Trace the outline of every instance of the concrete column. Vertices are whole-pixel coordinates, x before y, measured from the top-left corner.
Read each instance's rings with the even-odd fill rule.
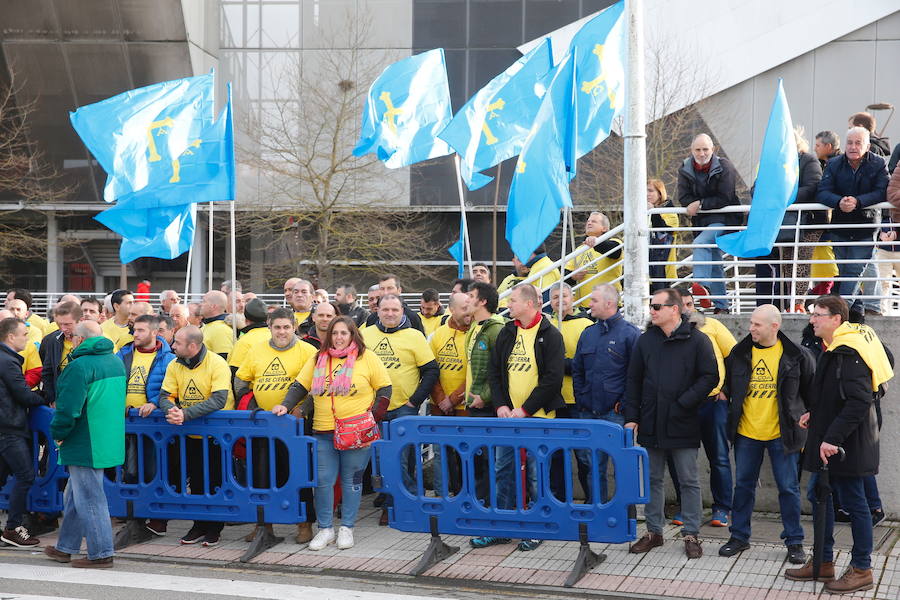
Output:
[[[190,289],[191,294],[201,294],[206,291],[207,279],[207,246],[208,216],[202,213],[198,210],[192,258]]]
[[[62,277],[63,271],[62,258],[58,236],[59,236],[57,218],[54,212],[47,212],[47,260],[46,283],[46,290],[48,294],[60,294],[62,291]]]

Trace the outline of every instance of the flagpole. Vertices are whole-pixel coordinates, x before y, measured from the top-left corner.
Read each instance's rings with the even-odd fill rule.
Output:
[[[463,183],[461,176],[460,161],[459,155],[455,153],[454,160],[457,177],[457,182],[460,204],[464,243],[464,250],[468,257],[468,265],[469,277],[473,278],[472,261],[472,257],[467,222],[465,206]],[[464,264],[465,262],[465,254],[464,256]]]
[[[231,200],[229,204],[230,208],[230,251],[231,257],[230,273],[231,283],[231,301],[232,327],[234,338],[237,339],[237,323],[235,317],[236,302],[235,295],[239,291],[236,287],[236,252],[235,217],[235,206],[236,200]]]
[[[207,291],[213,290],[213,256],[214,254],[213,249],[214,239],[213,234],[214,202],[210,201],[209,206],[208,240],[208,266],[207,281],[208,279]]]
[[[560,272],[557,314],[559,331],[562,331],[563,313],[563,288],[565,281],[564,273],[565,271],[565,261],[560,266]],[[569,207],[563,207],[563,226],[561,248],[561,262],[566,257],[566,245],[567,229],[569,218]],[[573,299],[574,302],[574,294]],[[552,305],[551,310],[552,313]]]
[[[497,229],[498,223],[498,207],[500,188],[502,162],[497,164],[496,180],[492,218],[492,270],[491,279],[496,285],[497,279],[497,253],[498,233]]]
[[[191,238],[191,243],[189,247],[187,261],[185,281],[185,290],[183,298],[186,304],[188,303],[191,273],[191,265],[192,261],[194,244],[196,237],[196,228]],[[196,204],[191,209],[194,213],[194,222],[196,227]]]
[[[625,0],[625,16],[628,29],[627,42],[627,64],[626,103],[624,130],[625,145],[624,162],[625,173],[624,190],[624,243],[625,247],[624,268],[624,308],[625,318],[632,323],[641,325],[647,321],[649,310],[645,300],[649,287],[648,240],[646,189],[646,143],[645,118],[643,6],[642,0]]]

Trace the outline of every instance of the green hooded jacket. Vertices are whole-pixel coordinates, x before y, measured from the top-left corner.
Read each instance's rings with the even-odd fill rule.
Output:
[[[98,469],[118,466],[124,463],[126,374],[122,361],[113,354],[114,343],[103,336],[85,339],[73,352],[70,362],[60,375],[56,384],[57,393],[55,413],[50,427],[52,438],[62,442],[59,451],[59,463]]]
[[[493,350],[496,338],[507,321],[501,316],[494,314],[483,322],[482,327],[477,329],[477,334],[473,336],[477,327],[470,326],[465,339],[465,346],[468,350],[468,358],[472,379],[469,394],[480,395],[485,405],[483,409],[469,409],[472,416],[493,416],[495,408],[492,404],[491,388],[487,380],[487,371],[490,360],[490,355]]]

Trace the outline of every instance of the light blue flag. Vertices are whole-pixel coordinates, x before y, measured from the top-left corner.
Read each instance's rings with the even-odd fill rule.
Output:
[[[448,248],[449,254],[458,262],[458,278],[462,278],[464,275],[464,247],[465,235],[462,217],[460,219],[460,228],[458,240]]]
[[[154,257],[173,260],[191,247],[195,229],[196,204],[189,204],[151,209],[134,209],[121,202],[98,214],[95,219],[124,237],[120,249],[120,259],[123,265],[141,257]]]
[[[575,170],[575,113],[577,106],[575,67],[577,50],[567,54],[557,67],[555,74],[536,116],[532,129],[519,156],[510,189],[507,211],[506,237],[514,254],[524,263],[555,228],[559,221],[561,208],[572,206],[569,185]]]
[[[165,181],[149,185],[141,190],[120,196],[118,202],[135,209],[164,207],[193,203],[217,201],[233,201],[235,197],[235,164],[231,88],[230,82],[227,86],[227,100],[217,121],[210,123],[179,157],[172,163],[175,169],[172,177]]]
[[[449,144],[460,156],[462,178],[470,190],[475,190],[490,182],[493,178],[478,173],[520,153],[553,73],[553,64],[550,38],[515,62],[476,93],[458,112],[448,126],[438,136]]]
[[[435,49],[399,61],[387,67],[371,85],[363,112],[360,140],[352,152],[357,157],[373,151],[388,168],[398,168],[451,153],[450,146],[436,137],[453,118],[443,49]]]
[[[780,77],[764,138],[756,182],[750,209],[747,230],[721,236],[716,239],[719,248],[733,256],[749,258],[770,255],[787,207],[795,201],[798,192],[799,162],[788,103],[785,95]]]
[[[626,24],[623,15],[625,2],[621,1],[606,9],[589,21],[574,35],[568,52],[577,51],[578,60],[575,67],[578,92],[576,125],[577,133],[576,158],[586,155],[609,136],[614,119],[619,115],[624,105],[625,77]]]
[[[103,197],[108,203],[125,194],[172,180],[176,175],[178,161],[214,117],[214,73],[206,75],[165,82],[129,91],[94,104],[81,107],[69,115],[72,125],[85,144],[109,176]]]

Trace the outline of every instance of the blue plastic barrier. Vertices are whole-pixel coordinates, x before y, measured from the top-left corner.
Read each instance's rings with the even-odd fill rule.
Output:
[[[58,450],[50,435],[50,426],[53,416],[53,410],[44,405],[30,409],[29,425],[32,433],[32,454],[34,465],[35,479],[29,492],[27,507],[29,511],[53,514],[63,510],[63,492],[68,475],[66,468],[58,464]],[[0,492],[0,509],[8,510],[10,495],[15,477],[10,477]]]
[[[588,570],[604,558],[591,552],[587,542],[623,543],[636,539],[635,505],[648,503],[649,465],[646,450],[633,445],[632,432],[612,423],[598,420],[548,419],[515,419],[414,416],[388,422],[383,439],[373,444],[373,472],[376,489],[393,497],[393,506],[388,508],[389,526],[405,532],[431,532],[433,542],[412,574],[419,574],[456,550],[440,542],[439,534],[580,541],[582,551],[566,586],[573,585]],[[598,491],[601,475],[597,458],[604,452],[615,467],[615,492],[608,501],[576,502],[573,496],[573,467],[571,458],[573,450],[588,450],[591,454],[590,487]],[[492,467],[499,450],[514,457],[515,508],[499,509],[497,499],[497,475]],[[428,445],[441,449],[443,460],[434,474],[435,488],[445,492],[436,496],[426,495],[422,452],[413,450]],[[558,499],[551,489],[551,463],[555,461],[562,472],[565,490]],[[524,455],[533,462],[537,480],[536,489],[526,493]],[[483,499],[477,494],[476,461],[486,460],[487,467],[482,477]],[[460,470],[457,480],[452,483],[448,463],[458,461]],[[412,462],[415,477],[405,485],[403,471]]]

